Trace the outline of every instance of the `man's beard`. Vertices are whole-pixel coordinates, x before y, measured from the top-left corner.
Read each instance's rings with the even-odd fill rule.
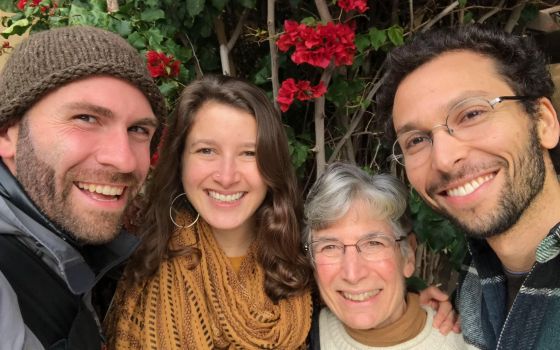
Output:
[[[20,126],[15,159],[16,169],[16,177],[27,194],[38,208],[51,222],[81,243],[90,244],[101,244],[113,240],[121,229],[124,212],[113,212],[97,210],[79,210],[70,196],[75,180],[80,179],[84,181],[102,181],[108,183],[127,184],[128,203],[132,200],[138,187],[138,181],[131,173],[127,174],[112,172],[105,170],[71,169],[65,174],[57,174],[54,168],[37,157],[30,134],[28,123],[25,117]]]
[[[531,204],[535,198],[542,190],[544,186],[545,172],[544,154],[541,148],[535,124],[530,129],[530,140],[529,144],[519,155],[517,159],[517,175],[513,178],[505,171],[506,176],[505,183],[498,200],[497,206],[492,212],[486,213],[481,213],[480,219],[461,221],[461,218],[454,216],[445,210],[442,213],[468,236],[476,238],[487,238],[499,235],[505,232],[515,225],[524,212]],[[510,164],[509,167],[513,166],[515,164]]]

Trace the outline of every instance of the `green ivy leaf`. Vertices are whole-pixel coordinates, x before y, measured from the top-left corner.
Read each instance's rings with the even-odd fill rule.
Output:
[[[403,34],[403,30],[401,27],[395,26],[391,26],[393,27],[388,28],[388,33],[387,33],[390,40],[395,46],[399,46],[403,45],[404,41]]]
[[[168,96],[174,94],[178,88],[178,83],[175,81],[171,80],[167,80],[160,84],[159,87],[160,91],[164,96]]]
[[[238,0],[235,2],[237,2],[242,6],[249,9],[254,9],[256,6],[256,0]]]
[[[312,26],[313,27],[317,25],[317,19],[314,17],[305,17],[299,22],[302,24],[304,24],[308,26]]]
[[[377,50],[385,44],[387,40],[387,35],[386,31],[382,30],[380,30],[374,27],[370,29],[368,33],[371,44],[375,50]]]
[[[369,36],[370,35],[362,34],[357,34],[355,38],[355,44],[358,51],[358,52],[362,53],[366,50],[371,46],[371,42]]]
[[[465,7],[467,3],[467,0],[458,0],[458,2],[460,6],[461,7]]]
[[[227,4],[229,0],[211,0],[212,4],[218,11],[222,11],[224,9]]]
[[[188,0],[186,3],[187,10],[190,16],[194,17],[201,13],[204,8],[205,2],[205,0]]]
[[[468,24],[474,22],[474,16],[472,12],[468,11],[466,11],[464,16],[463,21],[464,24]]]
[[[4,29],[4,31],[0,34],[5,38],[7,38],[12,35],[21,35],[25,33],[31,25],[30,21],[26,18],[15,21],[8,28]]]
[[[18,10],[17,9],[15,6],[16,1],[14,0],[0,0],[0,10],[4,11],[5,12],[14,13]]]
[[[147,45],[147,41],[145,37],[141,34],[138,32],[133,32],[127,38],[129,43],[134,47],[139,50],[143,50],[146,49]]]
[[[145,5],[148,7],[155,8],[160,7],[161,4],[160,0],[145,0]]]
[[[148,46],[157,49],[161,49],[161,45],[164,39],[164,37],[160,30],[157,28],[150,28],[146,33],[148,40]]]
[[[116,20],[111,23],[111,28],[110,26],[111,31],[118,33],[120,36],[127,37],[131,34],[132,30],[132,27],[130,21],[122,20]]]
[[[158,8],[148,8],[141,13],[141,20],[149,22],[153,22],[159,19],[161,19],[165,18],[165,14],[164,11]]]

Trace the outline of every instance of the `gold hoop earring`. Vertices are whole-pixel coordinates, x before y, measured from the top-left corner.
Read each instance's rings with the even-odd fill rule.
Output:
[[[173,206],[176,200],[182,196],[185,195],[186,197],[186,193],[182,193],[178,195],[172,200],[169,210],[169,216],[172,222],[177,228],[181,229],[185,228],[189,228],[196,224],[201,214],[197,213],[197,216],[193,222],[187,226],[181,226],[177,224],[173,217],[172,212]]]

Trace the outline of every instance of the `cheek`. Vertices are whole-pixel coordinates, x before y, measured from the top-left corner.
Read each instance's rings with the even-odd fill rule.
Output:
[[[339,268],[336,267],[336,265],[318,265],[315,271],[315,276],[316,282],[318,286],[322,293],[324,292],[328,293],[328,292],[336,278]]]

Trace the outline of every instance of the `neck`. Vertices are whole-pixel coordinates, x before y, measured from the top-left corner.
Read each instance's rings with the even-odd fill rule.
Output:
[[[254,239],[256,229],[253,220],[249,220],[235,229],[220,230],[222,229],[212,228],[212,232],[217,242],[220,247],[228,257],[238,257],[245,256],[250,246]]]
[[[510,271],[515,272],[525,272],[531,269],[536,259],[536,250],[538,246],[554,225],[560,221],[560,183],[556,175],[548,172],[545,179],[545,183],[541,192],[536,196],[531,204],[523,213],[516,224],[506,231],[499,235],[487,239],[488,243],[497,255],[504,267]]]
[[[407,293],[406,304],[403,299],[403,314],[394,322],[388,325],[382,327],[365,330],[358,330],[350,328],[343,324],[344,329],[349,336],[358,342],[365,345],[375,347],[385,347],[392,346],[403,343],[417,336],[423,329],[426,321],[427,313],[420,307],[418,294]]]

